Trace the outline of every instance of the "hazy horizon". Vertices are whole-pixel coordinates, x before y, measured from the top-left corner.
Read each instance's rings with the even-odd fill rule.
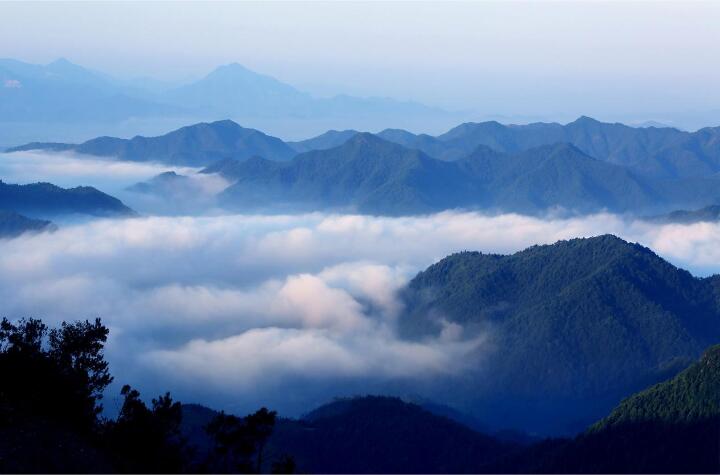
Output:
[[[83,66],[123,78],[151,77],[162,81],[179,82],[201,78],[219,65],[236,62],[320,97],[345,94],[410,100],[450,110],[470,111],[478,118],[507,117],[506,122],[549,121],[566,122],[584,114],[601,120],[634,123],[654,121],[689,129],[720,124],[720,93],[715,86],[720,76],[712,45],[719,43],[720,4],[709,2],[566,3],[488,2],[399,3],[223,2],[182,2],[169,9],[165,3],[61,2],[0,3],[0,56],[35,63],[47,63],[62,57]]]

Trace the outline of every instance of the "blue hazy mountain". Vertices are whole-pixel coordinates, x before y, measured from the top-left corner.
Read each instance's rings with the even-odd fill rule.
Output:
[[[643,175],[661,178],[676,178],[706,176],[720,172],[720,128],[706,128],[692,133],[670,128],[647,127],[637,128],[618,123],[604,123],[588,117],[583,117],[565,125],[554,123],[536,123],[525,125],[504,125],[497,122],[464,123],[439,136],[417,135],[401,130],[387,130],[380,133],[381,137],[424,152],[433,157],[445,160],[454,160],[467,155],[482,144],[500,152],[515,153],[544,145],[559,143],[570,143],[588,155],[607,162],[627,167]]]
[[[621,399],[682,369],[706,348],[720,340],[720,303],[716,278],[701,279],[671,265],[646,248],[609,235],[528,248],[513,255],[491,255],[468,251],[447,257],[416,276],[402,293],[405,309],[398,322],[401,335],[411,340],[440,335],[448,325],[455,325],[465,339],[487,334],[489,340],[478,364],[477,376],[453,383],[453,393],[481,413],[483,422],[543,431],[576,431],[604,414]]]
[[[97,134],[83,131],[108,130],[107,134],[126,135],[142,133],[142,124],[151,127],[158,123],[178,124],[231,118],[245,122],[271,124],[289,134],[297,134],[298,129],[316,129],[321,124],[331,124],[337,120],[355,127],[372,127],[376,124],[403,123],[451,123],[454,117],[467,117],[420,104],[376,97],[362,98],[343,95],[332,97],[315,97],[288,84],[235,63],[218,67],[203,78],[180,85],[147,78],[127,80],[114,78],[104,73],[91,70],[62,59],[46,65],[36,65],[10,59],[0,60],[0,120],[6,124],[0,132],[0,144],[12,145],[28,141],[58,141],[69,134],[74,138]]]
[[[210,123],[201,123],[185,127],[157,137],[147,137],[137,136],[131,139],[125,139],[110,137],[99,137],[77,145],[71,144],[53,144],[33,143],[9,149],[8,152],[39,149],[54,151],[71,151],[82,154],[111,157],[124,160],[139,161],[155,161],[170,164],[201,166],[226,158],[244,159],[257,154],[272,160],[287,160],[295,155],[295,151],[281,140],[263,133],[254,129],[244,128],[229,119]]]
[[[56,230],[56,226],[51,221],[30,218],[11,211],[6,211],[0,210],[0,238],[13,238],[26,233],[33,233]]]
[[[9,184],[0,181],[0,210],[15,212],[33,217],[46,217],[67,214],[82,214],[94,216],[131,216],[135,214],[133,210],[124,205],[121,201],[92,187],[85,186],[66,189],[47,183],[36,183],[23,185]]]
[[[218,113],[226,116],[249,115],[275,115],[309,106],[312,102],[312,97],[269,76],[256,73],[236,63],[219,67],[203,78],[190,84],[166,92],[162,97],[166,102],[185,105],[206,112]]]
[[[161,96],[163,101],[181,107],[189,107],[202,112],[228,117],[302,117],[307,118],[330,117],[374,116],[379,117],[383,115],[398,116],[444,114],[442,110],[411,102],[404,102],[381,98],[360,98],[344,95],[328,98],[318,98],[297,89],[270,76],[255,72],[237,63],[232,63],[219,67],[203,78],[190,84],[168,91]]]
[[[180,113],[180,108],[129,95],[127,90],[116,85],[97,74],[64,60],[59,60],[47,65],[34,65],[9,59],[1,59],[0,64],[0,120],[4,122],[27,122],[50,123],[85,122],[98,121],[109,122],[127,119],[133,117],[160,117]]]

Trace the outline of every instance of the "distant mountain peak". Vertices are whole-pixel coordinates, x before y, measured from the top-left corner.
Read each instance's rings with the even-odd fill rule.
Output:
[[[584,124],[582,123],[591,124],[602,124],[602,122],[598,121],[598,120],[588,116],[583,115],[579,117],[574,121],[570,123]]]
[[[392,143],[377,136],[371,133],[365,132],[359,132],[347,140],[344,145],[352,147],[376,146],[381,145],[379,146],[388,145],[397,146],[397,144]]]
[[[226,128],[239,129],[244,128],[240,124],[230,119],[223,119],[221,120],[214,121],[206,124],[214,128]]]
[[[72,66],[76,67],[78,66],[67,59],[63,57],[61,57],[57,59],[49,63],[48,62],[48,66]]]
[[[212,71],[211,71],[210,75],[217,74],[258,74],[243,65],[236,62],[231,63],[219,66]]]

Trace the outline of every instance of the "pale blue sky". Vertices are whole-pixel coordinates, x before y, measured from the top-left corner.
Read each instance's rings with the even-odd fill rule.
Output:
[[[45,63],[60,57],[120,76],[151,76],[166,79],[199,77],[217,65],[236,61],[316,94],[350,93],[411,99],[448,108],[480,109],[489,113],[560,119],[585,114],[608,118],[631,117],[671,121],[686,114],[716,114],[720,124],[720,63],[717,59],[720,42],[720,2],[528,2],[411,2],[317,3],[297,2],[121,2],[36,2],[0,3],[0,56]]]

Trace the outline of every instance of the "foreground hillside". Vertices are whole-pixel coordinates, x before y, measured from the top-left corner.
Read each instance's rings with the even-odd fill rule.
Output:
[[[699,279],[663,260],[648,249],[609,235],[594,238],[563,241],[547,246],[536,246],[510,256],[464,252],[447,257],[412,279],[403,294],[406,309],[399,321],[400,334],[412,339],[440,336],[450,330],[461,339],[483,336],[489,340],[478,353],[476,376],[458,382],[453,392],[483,420],[541,431],[573,431],[599,417],[624,397],[683,368],[709,346],[720,340],[720,307],[713,279]]]
[[[521,446],[479,433],[447,418],[433,414],[418,406],[393,397],[366,396],[337,400],[315,409],[299,419],[279,419],[266,448],[267,457],[279,459],[287,455],[291,456],[299,473],[470,473],[483,471],[489,464],[520,451]],[[201,457],[210,445],[210,440],[202,428],[218,413],[198,405],[185,405],[183,409],[184,421],[181,429],[190,442],[197,447]]]
[[[719,473],[720,466],[720,345],[708,349],[700,360],[671,380],[659,384],[626,399],[605,418],[571,441],[546,442],[515,458],[515,470],[523,472],[576,473]],[[507,469],[496,467],[500,472]]]

